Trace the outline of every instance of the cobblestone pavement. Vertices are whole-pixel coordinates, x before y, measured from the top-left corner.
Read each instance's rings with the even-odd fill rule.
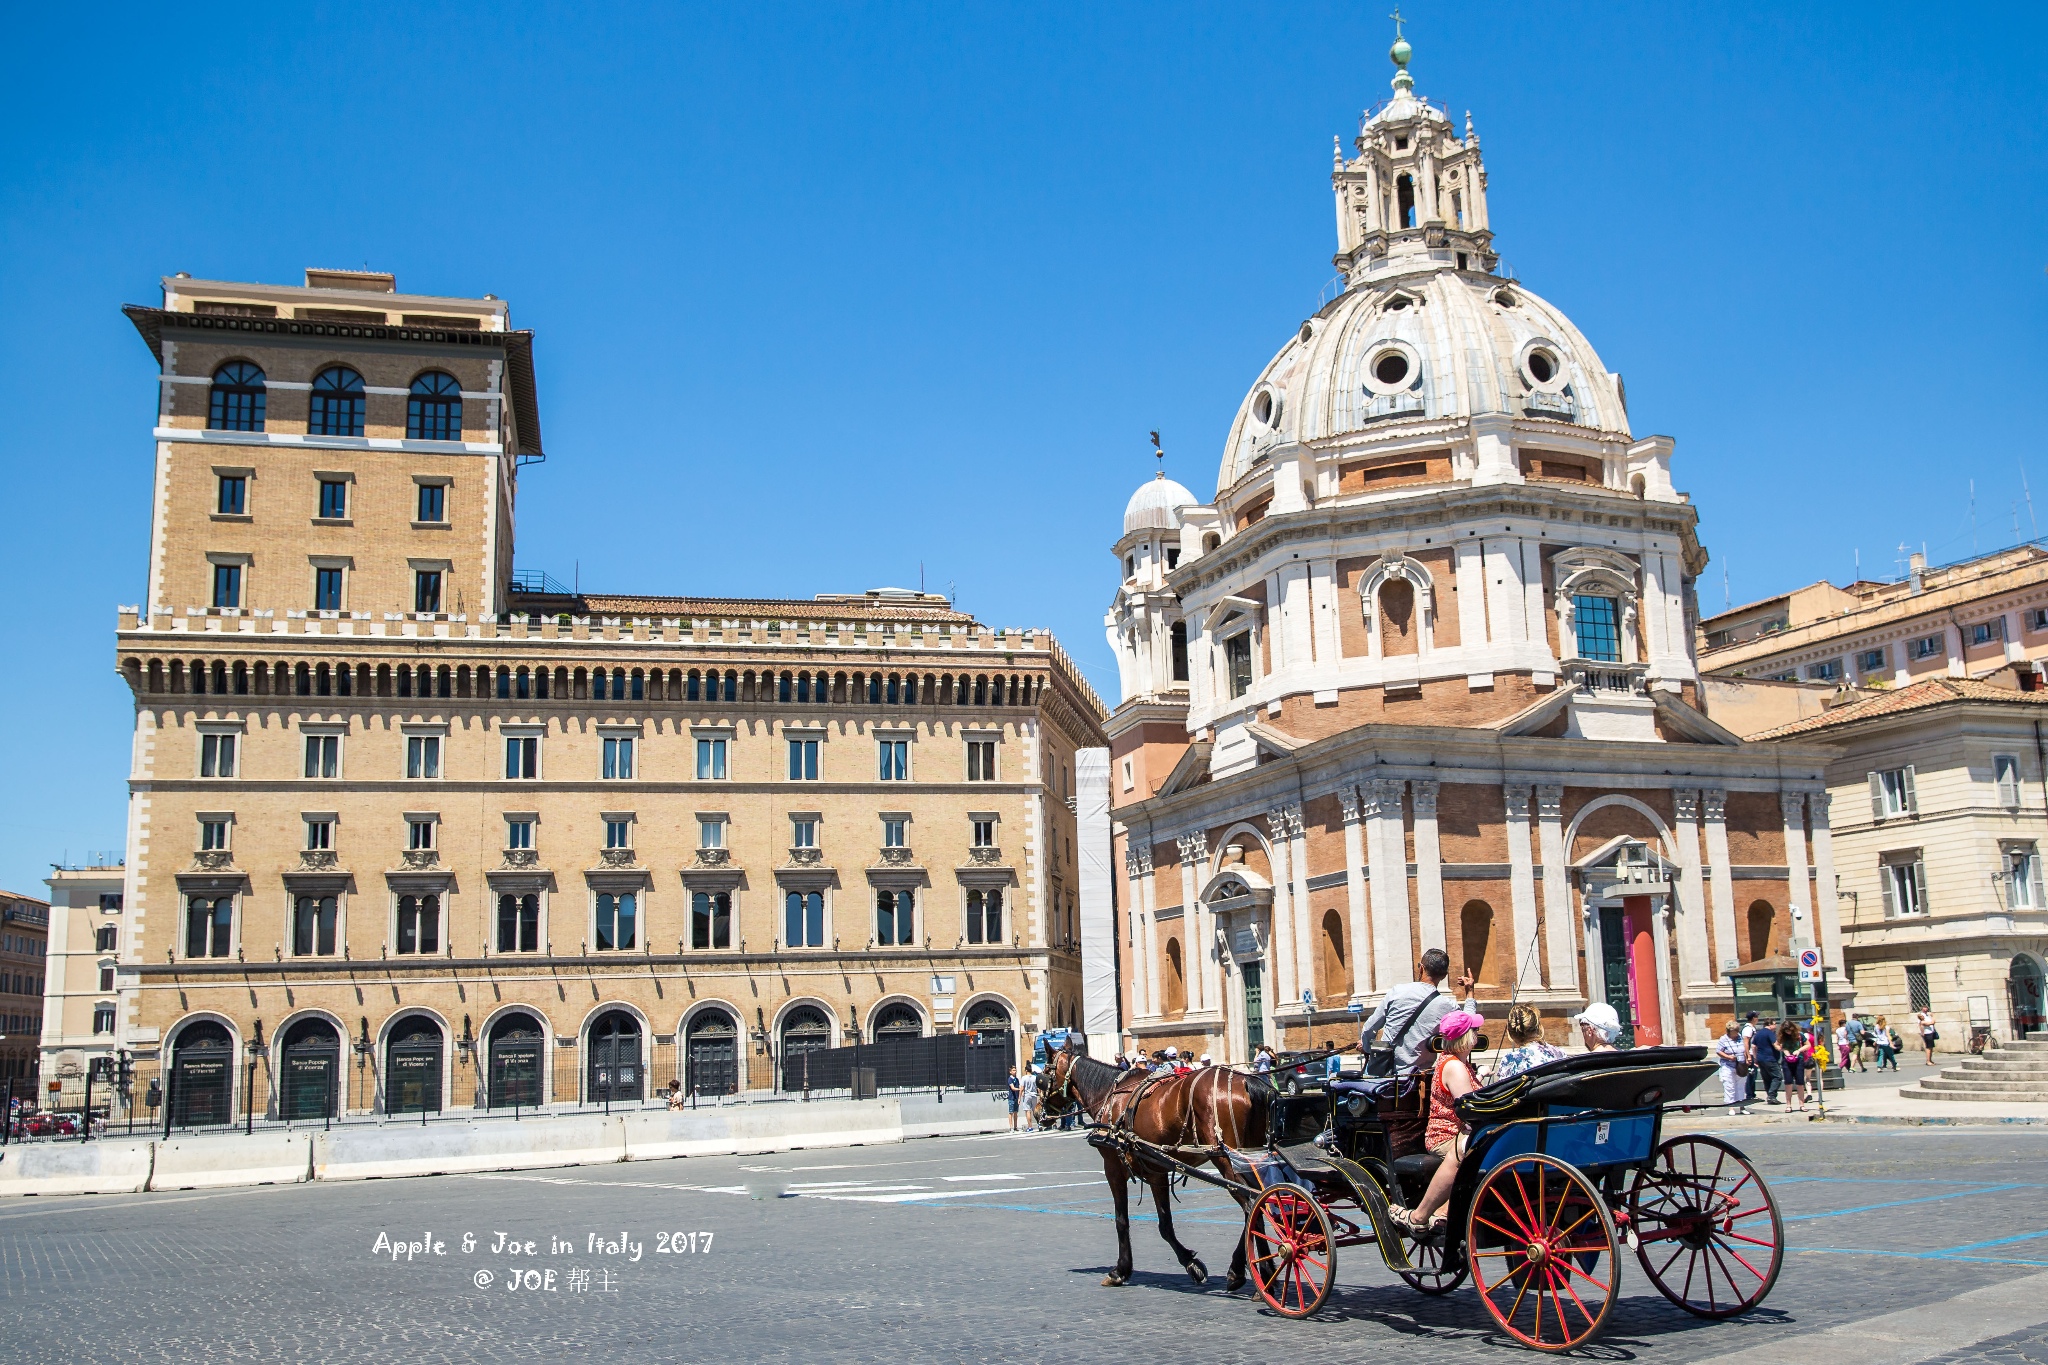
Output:
[[[1182,1235],[1217,1272],[1205,1288],[1181,1275],[1141,1205],[1134,1240],[1138,1274],[1122,1289],[1100,1287],[1115,1244],[1098,1158],[1073,1134],[931,1140],[908,1145],[501,1174],[0,1204],[0,1300],[5,1300],[7,1359],[56,1359],[87,1349],[96,1360],[1133,1360],[1355,1362],[1376,1353],[1418,1352],[1431,1361],[1504,1360],[1523,1357],[1491,1329],[1475,1296],[1420,1297],[1389,1275],[1369,1248],[1344,1252],[1338,1289],[1317,1319],[1294,1323],[1219,1288],[1240,1221],[1233,1206],[1202,1186],[1189,1189],[1176,1209]],[[1744,1320],[1696,1322],[1658,1298],[1631,1257],[1608,1331],[1584,1352],[1597,1360],[1785,1359],[1793,1351],[1858,1361],[2048,1362],[2048,1134],[2035,1130],[1752,1130],[1738,1134],[1779,1194],[1793,1251],[1771,1300]],[[1895,1346],[1890,1357],[1857,1336],[1855,1326],[1904,1311],[1934,1332],[1935,1352]],[[1951,1299],[1976,1290],[2022,1300],[2000,1317]]]

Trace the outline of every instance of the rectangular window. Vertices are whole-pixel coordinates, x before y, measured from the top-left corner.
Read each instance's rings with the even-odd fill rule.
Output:
[[[531,850],[534,846],[534,823],[529,820],[508,821],[507,848],[511,850]]]
[[[995,741],[973,740],[966,743],[967,769],[967,780],[971,782],[992,782],[997,780],[996,752],[997,746]]]
[[[441,746],[441,737],[432,735],[414,735],[407,738],[407,757],[406,778],[411,779],[434,779],[439,777]]]
[[[112,992],[115,988],[115,968],[110,965],[102,965],[99,970],[99,985],[98,989],[102,992]]]
[[[878,779],[882,781],[907,781],[908,761],[908,740],[881,740],[878,745],[879,763]]]
[[[120,913],[124,907],[124,893],[116,892],[104,892],[99,895],[98,906],[102,913]]]
[[[246,503],[247,477],[240,475],[223,475],[219,477],[217,511],[221,515],[246,515]]]
[[[533,952],[539,950],[539,896],[533,892],[521,895],[506,893],[499,896],[496,943],[498,952]]]
[[[1993,771],[1998,803],[2008,809],[2017,809],[2021,803],[2020,770],[2017,756],[2004,754],[1993,755]]]
[[[338,611],[343,609],[344,571],[341,567],[317,567],[316,572],[314,609],[324,611]]]
[[[538,775],[538,736],[508,736],[506,742],[505,777],[510,780],[535,779]]]
[[[819,769],[819,741],[812,739],[791,739],[788,743],[788,776],[791,781],[818,781]]]
[[[1973,624],[1970,628],[1972,645],[1979,646],[2001,642],[2005,639],[2005,624],[2002,616],[1991,620]]]
[[[605,822],[605,848],[613,850],[631,849],[631,820],[609,820]]]
[[[201,739],[201,778],[229,778],[235,775],[237,736],[233,734],[204,734]]]
[[[242,570],[240,565],[230,564],[215,564],[214,568],[212,605],[217,608],[236,608],[240,607]]]
[[[1872,772],[1868,774],[1868,783],[1874,819],[1878,819],[1917,814],[1915,769],[1910,765],[1902,768]]]
[[[418,491],[416,520],[423,523],[443,523],[446,519],[446,486],[441,484],[419,484]]]
[[[2036,846],[2032,842],[2007,844],[2004,850],[2006,891],[2008,907],[2013,910],[2040,910],[2048,907],[2048,899],[2044,899],[2041,862]]]
[[[1885,914],[1889,919],[1927,914],[1928,906],[1923,862],[1916,850],[1905,854],[1885,854],[1879,870]]]
[[[597,897],[596,946],[599,951],[621,951],[634,949],[636,942],[636,893],[600,893]]]
[[[631,780],[633,775],[634,740],[630,737],[607,737],[603,739],[602,777],[607,780]]]
[[[1908,646],[1910,656],[1915,662],[1940,655],[1945,652],[1944,635],[1937,634],[1912,640]]]
[[[1615,598],[1595,595],[1576,595],[1573,599],[1573,613],[1579,656],[1589,661],[1617,663],[1621,662],[1618,606]]]
[[[430,954],[439,951],[439,899],[437,895],[430,894],[421,896],[407,895],[399,898],[396,951],[403,955]]]
[[[304,777],[330,779],[339,777],[339,749],[340,735],[307,735],[304,739]]]
[[[95,1006],[93,1018],[93,1034],[98,1035],[110,1035],[115,1032],[116,1011],[114,1007],[109,1005]]]
[[[345,519],[347,515],[347,482],[338,480],[320,480],[319,485],[318,516],[322,519]]]
[[[309,851],[326,851],[333,849],[333,821],[325,819],[307,819],[305,823],[305,849]]]
[[[785,947],[825,947],[823,899],[822,893],[817,891],[804,892],[788,891],[786,897]]]
[[[442,573],[437,570],[418,570],[415,574],[415,604],[413,609],[417,613],[439,613],[442,609]]]
[[[1824,681],[1837,681],[1842,674],[1839,660],[1828,660],[1806,666],[1806,673],[1809,680]]]
[[[972,824],[972,845],[978,848],[989,848],[995,846],[995,821],[987,819],[973,819]]]
[[[817,820],[808,818],[800,819],[792,818],[792,848],[817,848]]]
[[[875,940],[881,946],[914,944],[914,891],[907,890],[877,890]]]
[[[118,940],[118,931],[115,925],[103,925],[96,932],[96,950],[102,952],[111,952],[116,949]]]
[[[1886,650],[1881,648],[1861,652],[1857,657],[1857,666],[1860,672],[1867,674],[1883,671],[1886,667]]]
[[[886,817],[882,820],[883,848],[903,848],[907,846],[907,821],[903,819]]]
[[[1905,972],[1909,1010],[1918,1011],[1931,1010],[1931,993],[1929,987],[1926,965],[1906,965]]]
[[[415,851],[432,851],[435,847],[435,821],[420,819],[408,820],[408,849]]]
[[[296,956],[332,956],[336,950],[337,901],[335,896],[300,895],[295,900],[293,924],[294,952]]]
[[[727,776],[727,741],[723,739],[709,739],[699,738],[696,743],[696,775],[698,780],[724,780]]]
[[[1174,622],[1170,629],[1171,671],[1172,680],[1176,682],[1188,682],[1189,678],[1187,626],[1185,622]]]
[[[721,849],[725,847],[723,834],[725,823],[723,819],[700,817],[698,822],[700,831],[699,848],[705,850]]]
[[[1003,936],[1002,917],[1002,892],[998,889],[970,889],[967,894],[966,923],[966,941],[975,944],[999,944]]]
[[[215,897],[197,896],[188,901],[187,913],[185,954],[188,958],[223,957],[230,956],[233,915],[233,901],[231,897]]]
[[[691,943],[694,949],[723,950],[731,947],[731,897],[729,892],[713,892],[697,891],[692,895],[692,914]]]
[[[2026,615],[2026,629],[2032,632],[2048,631],[2048,609],[2035,608],[2028,611]]]
[[[229,834],[230,822],[222,820],[203,820],[199,822],[200,851],[226,851],[229,847]]]
[[[1226,692],[1228,696],[1234,698],[1243,696],[1252,688],[1253,680],[1250,631],[1244,631],[1230,637],[1223,642]]]

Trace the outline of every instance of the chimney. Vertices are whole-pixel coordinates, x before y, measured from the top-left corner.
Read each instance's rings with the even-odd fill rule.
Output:
[[[1916,552],[1910,556],[1909,565],[1910,590],[1914,595],[1924,591],[1924,575],[1926,567],[1926,558],[1924,553]]]

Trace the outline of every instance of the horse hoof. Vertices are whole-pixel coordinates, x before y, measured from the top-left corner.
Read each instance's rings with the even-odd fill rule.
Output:
[[[1200,1286],[1205,1283],[1208,1277],[1208,1273],[1203,1263],[1198,1259],[1191,1259],[1185,1267],[1193,1283]]]
[[[1242,1272],[1233,1271],[1226,1277],[1226,1292],[1234,1293],[1240,1290],[1246,1282],[1247,1276]]]
[[[1111,1274],[1104,1277],[1101,1282],[1102,1287],[1123,1287],[1126,1283],[1126,1278]]]

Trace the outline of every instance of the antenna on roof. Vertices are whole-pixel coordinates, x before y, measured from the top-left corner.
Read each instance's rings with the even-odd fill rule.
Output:
[[[1732,608],[1732,599],[1729,586],[1729,575],[1727,563],[1724,558],[1724,611]]]
[[[2035,539],[2039,540],[2040,534],[2031,499],[2031,495],[2023,460],[2020,464],[2020,469],[2024,494]]]
[[[1155,451],[1155,456],[1158,461],[1156,478],[1165,478],[1163,463],[1165,458],[1159,432],[1155,430],[1150,433],[1150,439]]]

